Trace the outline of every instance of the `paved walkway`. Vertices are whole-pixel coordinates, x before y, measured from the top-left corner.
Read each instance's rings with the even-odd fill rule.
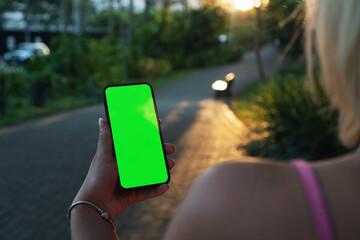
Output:
[[[38,119],[12,127],[0,129],[0,239],[12,240],[43,239],[69,239],[69,232],[66,211],[83,180],[96,149],[97,139],[97,121],[100,116],[104,117],[103,105],[99,105]],[[247,54],[244,61],[221,67],[207,70],[168,85],[155,93],[162,124],[162,129],[165,140],[177,144],[177,152],[172,156],[178,162],[172,173],[171,188],[164,196],[133,205],[115,220],[120,239],[160,239],[168,222],[176,211],[179,203],[196,177],[208,167],[229,160],[241,157],[242,153],[236,148],[246,130],[242,123],[234,116],[225,102],[213,99],[211,84],[214,80],[224,78],[226,73],[233,71],[236,75],[235,89],[240,89],[247,84],[257,78],[257,70],[252,55]],[[267,73],[275,69],[275,55],[270,48],[265,61]]]

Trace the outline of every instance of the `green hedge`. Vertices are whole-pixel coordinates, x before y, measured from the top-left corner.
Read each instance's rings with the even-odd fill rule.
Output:
[[[8,67],[0,67],[0,115],[4,116],[6,114],[9,103],[11,103],[12,98],[14,98],[26,95],[27,91],[27,85],[25,76],[24,72],[21,68],[13,66]]]

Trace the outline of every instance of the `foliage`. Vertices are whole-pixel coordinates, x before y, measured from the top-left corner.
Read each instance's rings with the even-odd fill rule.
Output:
[[[121,83],[123,78],[123,72],[121,59],[122,57],[122,50],[119,43],[111,44],[107,38],[99,40],[94,39],[82,38],[75,36],[58,36],[52,43],[51,49],[54,49],[51,54],[51,68],[57,80],[56,85],[58,92],[65,94],[74,94],[79,93],[84,94],[89,97],[94,97],[99,98],[101,94],[99,93],[102,88],[107,85],[117,83]]]
[[[254,40],[255,32],[255,11],[241,12],[243,11],[238,11],[232,13],[229,18],[230,18],[231,23],[229,23],[229,29],[230,33],[229,35],[230,39],[229,40],[232,45],[236,45],[241,46],[246,49],[253,49]]]
[[[150,58],[141,63],[140,68],[142,72],[142,76],[140,77],[146,77],[151,79],[152,78],[156,76],[163,76],[167,74],[171,71],[171,65],[165,60],[157,60]]]
[[[320,84],[316,84],[316,88],[312,92],[306,84],[304,74],[289,73],[289,70],[285,70],[267,79],[267,83],[260,87],[258,94],[252,96],[251,102],[248,106],[250,113],[246,116],[259,123],[262,123],[262,128],[253,128],[253,132],[260,133],[263,137],[260,139],[254,140],[244,146],[249,155],[252,155],[286,160],[296,158],[303,158],[311,160],[326,158],[342,154],[348,151],[339,141],[337,135],[337,112],[330,108],[329,100],[323,91]],[[301,69],[301,65],[290,67],[293,69]]]
[[[28,88],[24,89],[21,94],[17,91],[19,88],[19,84],[16,84],[15,87],[9,96],[8,107],[5,115],[0,117],[0,127],[18,123],[32,118],[57,112],[86,106],[93,104],[97,104],[101,102],[101,100],[94,98],[89,98],[79,94],[77,95],[68,95],[54,96],[54,93],[51,93],[51,98],[47,98],[45,106],[41,107],[29,106],[28,95]],[[153,79],[149,81],[155,90],[162,86],[170,82],[175,81],[188,76],[197,72],[199,70],[183,70],[168,75],[163,77],[158,77]],[[21,80],[26,80],[23,76]],[[22,83],[26,82],[28,81],[24,81]],[[140,80],[143,82],[144,80]],[[0,78],[1,80],[1,73]],[[25,84],[20,85],[21,86]]]
[[[89,88],[90,90],[103,89],[106,85],[118,83],[121,83],[123,78],[122,54],[122,49],[119,42],[111,44],[109,38],[104,38],[100,40],[91,40],[89,43],[89,64],[92,68],[91,72],[89,77],[92,79],[93,86]]]
[[[264,19],[265,27],[264,27],[271,39],[279,39],[283,47],[290,43],[293,37],[298,33],[298,36],[291,49],[290,54],[293,56],[300,56],[303,52],[302,36],[303,34],[303,23],[304,19],[303,0],[271,0],[265,10]]]
[[[142,52],[140,48],[134,47],[130,49],[127,60],[129,77],[132,79],[151,79],[157,77],[164,76],[168,74],[172,71],[172,66],[168,60],[162,59],[157,59],[150,57],[145,56]]]
[[[64,34],[54,37],[50,45],[51,53],[48,57],[37,57],[30,61],[18,75],[4,74],[0,71],[0,97],[2,113],[5,114],[5,107],[8,102],[13,106],[33,108],[37,111],[41,108],[48,108],[48,104],[56,99],[80,96],[90,101],[100,101],[101,91],[104,86],[109,84],[120,83],[129,78],[131,80],[138,79],[164,83],[167,75],[174,71],[219,65],[238,60],[243,52],[243,45],[221,45],[218,39],[219,34],[227,34],[229,25],[227,12],[219,7],[209,6],[183,11],[170,11],[170,5],[179,2],[187,9],[186,1],[167,1],[168,8],[160,9],[154,7],[155,1],[149,0],[146,13],[132,12],[127,9],[116,10],[114,5],[113,11],[108,10],[98,13],[93,9],[93,15],[87,23],[91,30],[102,31],[104,35],[109,34],[109,12],[114,12],[114,36],[97,39],[87,36]],[[11,10],[26,13],[27,20],[32,19],[35,27],[44,26],[45,31],[48,25],[57,23],[64,24],[69,23],[69,13],[74,5],[68,0],[43,0],[33,3],[23,0],[10,1],[6,0],[0,6],[0,11]],[[88,0],[81,0],[85,5],[86,11],[78,6],[78,14],[89,13],[91,7]],[[15,95],[9,90],[13,83],[17,84]],[[19,80],[8,80],[15,78]]]
[[[9,103],[9,98],[12,96],[19,96],[24,95],[25,92],[26,94],[26,88],[24,82],[24,75],[22,70],[18,67],[17,67],[11,66],[13,67],[8,67],[6,68],[0,67],[0,115],[5,115],[7,106]]]
[[[47,91],[52,87],[53,83],[53,75],[49,65],[47,64],[49,61],[49,56],[38,56],[27,64],[25,70],[27,80],[29,84],[30,100],[30,105],[39,107],[43,107],[45,104],[45,100]]]
[[[203,8],[190,10],[185,18],[183,12],[172,12],[166,19],[165,23],[162,23],[161,12],[154,12],[154,20],[143,25],[134,37],[134,48],[143,55],[150,58],[166,60],[176,69],[211,66],[227,62],[226,55],[222,53],[226,52],[226,48],[221,48],[218,36],[227,32],[227,13],[220,8],[216,7],[205,7]],[[236,51],[237,55],[237,60],[241,55],[241,51]]]
[[[80,38],[75,36],[64,36],[60,35],[53,39],[50,49],[52,49],[51,55],[51,68],[61,79],[61,84],[65,93],[71,92],[78,91],[83,88],[86,84],[87,79],[91,68],[88,55],[89,51],[89,43],[88,39],[84,38]]]
[[[88,26],[92,27],[96,31],[108,31],[109,19],[109,10],[105,10],[90,16],[88,22],[87,21]],[[114,24],[114,35],[119,37],[120,33],[120,20],[124,22],[127,21],[126,17],[124,13],[125,12],[115,11],[113,12]]]

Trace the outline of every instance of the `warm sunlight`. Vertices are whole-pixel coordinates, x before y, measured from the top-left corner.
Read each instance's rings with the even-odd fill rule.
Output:
[[[254,0],[234,0],[234,4],[236,9],[244,11],[247,11],[253,8],[254,6]]]
[[[228,3],[233,6],[237,9],[243,11],[247,11],[252,9],[255,7],[259,7],[262,5],[264,6],[268,5],[269,1],[270,0],[223,0],[223,1]]]

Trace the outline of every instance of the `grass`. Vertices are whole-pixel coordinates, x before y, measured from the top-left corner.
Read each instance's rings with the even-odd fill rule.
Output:
[[[88,98],[81,96],[67,96],[54,99],[47,99],[45,107],[37,107],[29,106],[28,99],[26,98],[10,98],[9,103],[7,107],[5,116],[0,116],[0,128],[16,124],[38,117],[53,114],[59,112],[83,107],[102,103],[102,99],[94,99]],[[188,76],[196,73],[200,71],[199,69],[191,69],[189,70],[183,70],[175,72],[163,77],[160,77],[149,80],[144,80],[130,81],[133,82],[148,82],[152,85],[154,89],[158,89],[172,82],[179,80]]]
[[[239,93],[234,97],[230,105],[231,108],[236,115],[243,121],[245,125],[249,126],[253,124],[253,120],[255,118],[254,111],[251,109],[253,108],[255,104],[256,96],[258,96],[260,90],[260,85],[258,82],[254,82],[252,83],[251,83],[247,86]]]
[[[84,97],[67,96],[62,98],[48,100],[45,107],[39,107],[29,106],[28,99],[16,99],[16,104],[12,104],[7,107],[6,116],[1,116],[0,121],[0,128],[3,127],[20,123],[30,119],[63,111],[76,108],[87,106],[99,103],[99,101],[84,98]]]

